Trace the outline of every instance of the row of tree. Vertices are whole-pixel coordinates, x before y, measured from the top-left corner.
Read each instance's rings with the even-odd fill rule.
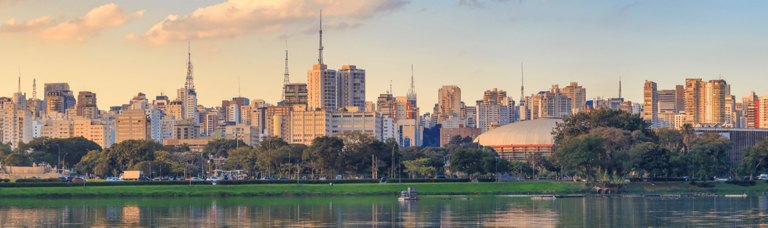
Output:
[[[511,163],[499,158],[495,152],[487,148],[483,148],[476,144],[469,138],[454,137],[449,145],[443,148],[400,148],[394,140],[382,142],[364,134],[346,134],[339,137],[320,137],[315,139],[311,145],[289,144],[278,138],[268,137],[252,147],[240,141],[220,139],[209,142],[202,153],[189,151],[189,146],[168,147],[149,140],[130,140],[115,144],[106,149],[101,149],[94,143],[82,138],[58,139],[38,138],[13,150],[6,145],[0,145],[0,158],[4,164],[23,166],[46,163],[59,167],[71,169],[78,173],[103,177],[116,176],[126,170],[140,170],[151,176],[209,176],[213,170],[241,170],[253,177],[320,178],[333,178],[337,176],[370,178],[395,177],[423,178],[447,175],[466,177],[502,172],[513,170],[518,163]]]
[[[590,113],[579,113],[559,124],[553,133],[558,143],[557,151],[553,159],[565,175],[573,175],[593,181],[615,180],[630,177],[679,177],[688,176],[694,179],[710,179],[716,176],[736,176],[740,173],[736,166],[731,164],[728,154],[732,146],[730,141],[717,133],[695,134],[691,125],[684,125],[681,130],[669,129],[661,129],[651,130],[649,124],[638,115],[616,110],[601,109]]]

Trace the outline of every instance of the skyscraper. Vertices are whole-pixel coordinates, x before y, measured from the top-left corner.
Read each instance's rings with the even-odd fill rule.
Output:
[[[656,83],[652,81],[646,80],[644,84],[644,102],[643,115],[643,119],[651,123],[653,127],[657,127],[658,119],[658,98],[657,87]]]
[[[699,123],[703,120],[704,108],[703,95],[705,91],[705,83],[699,78],[686,78],[685,93],[685,105],[686,123],[692,124],[694,125]]]
[[[96,94],[92,92],[86,91],[80,91],[78,94],[78,101],[76,105],[76,112],[77,116],[84,117],[89,119],[93,119],[98,118],[99,112],[97,104]]]
[[[566,96],[570,98],[572,102],[572,113],[575,113],[585,111],[586,95],[586,89],[581,86],[576,82],[570,82],[570,84],[562,89],[562,93]]]
[[[703,123],[712,124],[721,124],[725,122],[725,98],[730,95],[728,92],[728,86],[725,80],[711,80],[706,83],[704,100],[704,118]]]
[[[338,99],[338,87],[337,74],[335,70],[327,68],[323,61],[322,29],[322,14],[320,18],[319,43],[319,49],[318,63],[314,65],[312,69],[308,71],[307,77],[308,105],[308,110],[323,109],[334,111],[339,107],[337,103]]]
[[[357,68],[355,65],[344,65],[338,72],[338,107],[353,106],[357,107],[362,110],[365,109],[365,70]]]
[[[76,101],[72,92],[69,87],[68,83],[45,83],[44,88],[46,108],[46,113],[50,115],[61,114],[65,114],[66,110],[75,107]]]
[[[197,95],[194,83],[193,72],[193,66],[191,62],[191,51],[188,45],[188,51],[187,72],[186,79],[184,87],[179,89],[177,93],[178,100],[181,101],[182,105],[181,115],[183,119],[188,120],[194,125],[199,124],[199,116],[197,108]]]
[[[132,109],[134,110],[123,110],[117,117],[115,124],[115,143],[119,143],[126,140],[145,140],[150,138],[150,132],[149,123],[146,115],[144,110]]]
[[[479,100],[476,102],[475,111],[476,116],[472,119],[476,119],[477,123],[476,127],[481,129],[484,132],[499,126],[507,124],[510,122],[510,116],[513,112],[509,106],[509,99],[505,91],[494,88],[494,89],[485,91],[484,93],[483,100]]]
[[[440,88],[438,92],[438,109],[435,114],[439,114],[438,124],[439,123],[446,119],[453,117],[459,117],[461,109],[461,90],[458,86],[452,85],[445,85]]]

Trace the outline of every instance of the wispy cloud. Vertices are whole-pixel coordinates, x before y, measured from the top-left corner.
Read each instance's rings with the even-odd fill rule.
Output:
[[[124,12],[117,4],[109,3],[92,9],[84,16],[66,20],[54,20],[49,16],[45,16],[25,21],[18,21],[14,18],[6,20],[0,27],[0,33],[12,34],[15,33],[32,33],[44,40],[69,41],[83,41],[97,35],[103,30],[120,26],[130,20],[143,16],[144,11],[138,11],[131,13]]]
[[[306,22],[317,19],[320,9],[323,9],[323,14],[329,18],[343,18],[345,21],[329,25],[341,29],[350,29],[360,26],[365,20],[380,14],[399,9],[408,3],[407,0],[301,0],[261,1],[229,0],[229,1],[196,9],[190,15],[169,15],[157,23],[142,35],[130,34],[127,39],[158,44],[196,39],[231,38],[254,32],[274,32],[283,31],[286,26],[307,24]]]

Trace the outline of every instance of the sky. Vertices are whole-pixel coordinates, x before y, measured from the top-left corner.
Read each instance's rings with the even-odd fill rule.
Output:
[[[554,83],[563,86],[574,80],[586,88],[588,98],[618,96],[618,79],[622,80],[624,98],[641,103],[643,80],[656,80],[659,89],[672,89],[686,78],[725,79],[731,86],[733,95],[739,98],[751,91],[768,96],[768,13],[768,1],[720,1],[698,0],[662,1],[472,0],[375,0],[190,1],[186,0],[82,1],[0,0],[0,96],[11,96],[17,89],[17,78],[20,71],[22,91],[31,96],[33,78],[37,79],[40,98],[43,83],[68,82],[73,91],[96,92],[100,109],[127,103],[136,93],[143,92],[151,99],[163,92],[174,99],[176,89],[183,87],[186,74],[187,44],[191,43],[192,60],[199,103],[215,107],[223,100],[241,96],[276,103],[281,95],[285,48],[289,50],[290,82],[306,82],[307,71],[317,62],[319,11],[323,10],[324,61],[331,69],[350,64],[366,70],[366,97],[372,101],[392,84],[394,94],[404,96],[409,88],[412,63],[421,112],[430,112],[437,101],[438,88],[444,85],[458,85],[462,90],[462,100],[471,106],[487,89],[498,88],[519,99],[521,80],[520,64],[524,64],[526,94],[549,89]]]

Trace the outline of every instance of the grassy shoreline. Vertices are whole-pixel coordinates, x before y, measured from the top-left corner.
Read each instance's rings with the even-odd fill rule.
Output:
[[[407,187],[411,186],[416,188],[421,195],[455,195],[506,194],[589,194],[592,190],[581,183],[545,181],[529,181],[527,182],[480,183],[418,183],[358,184],[336,184],[332,186],[321,184],[258,184],[236,185],[219,185],[215,186],[207,185],[156,185],[132,186],[47,187],[24,187],[0,188],[0,198],[32,198],[87,197],[202,197],[210,196],[219,197],[232,196],[313,196],[374,195],[396,195]],[[762,194],[768,191],[768,184],[762,183],[748,187],[719,183],[710,188],[702,188],[683,183],[632,183],[625,186],[625,194],[676,194],[699,193],[730,194]]]

